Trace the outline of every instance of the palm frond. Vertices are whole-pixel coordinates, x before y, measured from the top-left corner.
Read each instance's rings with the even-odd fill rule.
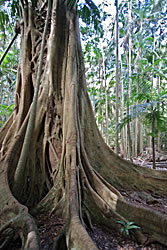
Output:
[[[19,17],[19,1],[17,0],[8,1],[6,0],[0,0],[0,30],[3,31],[5,30],[7,26],[9,27],[12,23],[12,26]]]
[[[103,30],[102,21],[99,8],[98,8],[92,0],[85,0],[85,3],[78,4],[78,13],[83,22],[87,24],[85,25],[91,25],[94,30],[100,34],[102,38],[104,32]]]
[[[93,10],[99,12],[98,8],[92,0],[85,0],[86,4]]]

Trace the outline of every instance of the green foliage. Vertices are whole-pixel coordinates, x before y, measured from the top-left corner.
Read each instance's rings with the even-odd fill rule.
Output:
[[[9,19],[8,14],[3,11],[0,10],[0,28],[1,30],[5,30],[5,24],[6,26],[9,21]]]
[[[132,1],[132,22],[131,26],[132,40],[132,56],[131,61],[132,73],[131,78],[132,84],[131,93],[131,97],[127,99],[129,81],[128,68],[129,46],[129,23],[128,2],[120,2],[119,7],[119,22],[120,56],[120,81],[123,85],[124,111],[124,116],[117,128],[121,128],[126,124],[139,117],[140,117],[145,129],[149,125],[154,117],[155,121],[155,128],[154,135],[156,136],[158,132],[165,133],[166,129],[164,129],[166,121],[166,106],[164,98],[161,97],[163,92],[166,91],[166,83],[167,73],[166,65],[167,61],[165,56],[166,52],[165,37],[165,12],[163,2],[155,8],[155,0],[148,2],[144,2]],[[114,136],[115,125],[115,93],[115,84],[116,80],[115,67],[116,60],[115,53],[115,16],[111,13],[105,13],[105,4],[110,2],[103,1],[99,7],[101,19],[104,31],[103,39],[91,29],[91,19],[87,20],[90,25],[81,27],[82,36],[85,48],[84,52],[86,64],[86,73],[88,85],[88,89],[98,125],[103,135],[105,136],[105,99],[106,99],[102,76],[103,68],[105,64],[105,80],[107,81],[108,107],[109,116],[108,121],[110,128],[110,137]],[[155,83],[159,77],[160,84],[160,93],[158,94]],[[85,19],[91,14],[88,5],[88,9],[85,8]],[[128,104],[130,107],[130,116],[126,115]],[[110,25],[106,27],[105,20],[108,18]],[[104,58],[104,65],[102,65],[102,55]],[[121,98],[119,105],[121,107]],[[154,10],[158,8],[158,12]]]
[[[19,18],[20,18],[20,10],[19,1],[17,0],[13,0],[11,1],[7,1],[8,3],[8,8],[10,9],[11,13],[10,14],[14,22]]]
[[[79,3],[77,7],[78,9],[78,13],[80,17],[81,18],[83,23],[85,23],[87,28],[86,29],[87,32],[84,31],[85,33],[86,35],[88,31],[90,36],[90,34],[92,35],[96,32],[100,34],[101,38],[102,37],[104,33],[103,31],[101,14],[99,9],[94,3],[92,0],[85,0],[85,3]],[[85,28],[81,28],[81,32],[83,32],[84,29]],[[92,29],[93,27],[93,30],[91,31],[88,29]]]
[[[144,100],[148,100],[146,102],[135,105],[130,106],[130,113],[127,117],[126,113],[125,116],[118,126],[118,129],[121,129],[127,124],[133,120],[137,118],[142,117],[143,119],[142,118],[143,123],[147,125],[151,123],[152,123],[153,119],[155,123],[155,129],[154,134],[150,133],[149,135],[156,136],[158,135],[158,132],[163,132],[167,131],[167,130],[165,125],[167,121],[166,111],[166,103],[164,106],[165,99],[167,98],[166,91],[165,91],[158,95],[155,93],[151,95],[147,93],[141,93],[134,95],[131,96],[131,99],[136,102],[138,101],[141,102]]]
[[[4,123],[7,119],[12,113],[13,112],[14,104],[13,104],[9,106],[8,106],[4,104],[0,104],[0,127],[2,127]]]
[[[4,31],[4,33],[6,29],[13,29],[13,25],[15,24],[16,20],[18,20],[20,16],[20,14],[19,1],[15,0],[10,1],[6,0],[1,0],[0,3],[0,31]]]
[[[120,230],[121,234],[126,235],[130,235],[132,232],[133,234],[135,229],[139,229],[141,228],[133,223],[135,222],[125,222],[121,220],[120,220],[116,221],[116,222],[121,225],[121,229]]]
[[[8,118],[12,112],[13,108],[14,98],[14,94],[16,78],[17,69],[19,53],[19,50],[17,41],[15,41],[15,42],[9,51],[0,67],[0,125],[1,127]],[[0,55],[0,59],[4,53],[4,52],[8,45],[11,41],[14,35],[14,28],[15,22],[19,16],[19,1],[14,0],[12,1],[0,1]]]

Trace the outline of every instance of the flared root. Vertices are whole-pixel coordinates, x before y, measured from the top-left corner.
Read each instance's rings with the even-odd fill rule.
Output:
[[[111,151],[102,138],[96,124],[87,91],[83,58],[79,34],[79,25],[75,10],[68,7],[65,0],[52,1],[52,5],[47,33],[47,41],[45,49],[35,120],[31,137],[31,141],[24,166],[18,169],[18,164],[32,107],[33,97],[35,89],[41,42],[47,6],[38,0],[35,10],[29,1],[21,1],[21,14],[23,19],[21,52],[18,70],[14,112],[0,133],[0,248],[7,246],[12,239],[21,239],[23,249],[40,249],[39,239],[36,226],[33,219],[29,213],[27,207],[32,214],[46,213],[50,216],[53,212],[64,218],[66,224],[54,244],[54,249],[98,249],[87,232],[87,228],[92,228],[92,221],[104,225],[109,228],[120,231],[120,226],[116,220],[121,220],[125,222],[132,221],[141,228],[134,231],[135,238],[142,244],[147,244],[153,241],[157,241],[167,246],[167,217],[150,209],[135,205],[125,200],[119,190],[143,191],[149,193],[167,196],[167,171],[157,171],[140,167],[122,159]]]

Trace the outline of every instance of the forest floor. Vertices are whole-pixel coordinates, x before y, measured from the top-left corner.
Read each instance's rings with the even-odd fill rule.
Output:
[[[163,250],[167,249],[167,247],[161,245],[157,243],[152,244],[148,246],[144,246],[140,245],[132,239],[128,238],[124,238],[121,234],[122,233],[107,230],[103,225],[93,225],[93,230],[87,231],[100,250],[115,250],[119,249],[124,250],[134,250],[132,249],[141,250]],[[38,225],[42,250],[52,250],[53,243],[64,224],[64,223],[61,219],[54,215],[49,216],[44,216],[38,217]],[[139,204],[139,203],[143,206],[148,206],[155,210],[160,211],[167,214],[167,198],[163,197],[158,197],[152,198],[151,199],[149,195],[147,200],[144,204],[142,201],[142,197],[148,194],[144,193],[128,192],[122,191],[121,193],[130,201]]]
[[[89,234],[97,246],[101,250],[115,250],[119,249],[124,250],[167,250],[167,247],[164,246],[157,243],[152,244],[148,246],[141,246],[135,241],[131,238],[124,238],[122,234],[118,232],[112,231],[107,230],[103,225],[99,225],[93,224],[93,230],[88,230]],[[64,221],[60,218],[54,214],[50,215],[52,216],[46,215],[39,215],[36,219],[39,231],[41,247],[42,250],[52,250],[54,242],[58,234],[64,225]],[[163,197],[155,194],[149,194],[145,192],[137,192],[131,191],[119,190],[126,200],[142,206],[148,207],[167,215],[167,197]],[[152,158],[150,153],[144,152],[143,154],[133,160],[135,164],[142,165],[142,166],[152,168]],[[156,154],[156,169],[161,170],[167,170],[167,153],[162,155]],[[20,245],[18,242],[14,245],[10,246],[9,250],[16,250],[20,249]]]
[[[163,250],[167,249],[166,247],[157,243],[151,244],[148,246],[141,246],[135,241],[131,238],[124,238],[121,233],[107,230],[104,226],[93,224],[93,230],[88,230],[89,234],[97,246],[101,250],[115,250],[119,249],[124,250]],[[41,243],[41,250],[52,250],[53,243],[64,224],[63,220],[54,215],[48,216],[44,216],[38,217],[38,225]],[[137,204],[143,206],[148,207],[167,215],[167,197],[163,197],[155,194],[149,194],[145,192],[137,192],[131,191],[119,190],[124,197],[129,201]],[[145,151],[143,154],[133,160],[135,164],[142,165],[142,166],[152,168],[152,158],[150,152]],[[167,154],[156,154],[156,169],[161,170],[167,170]]]
[[[97,246],[99,250],[153,250],[163,250],[167,249],[167,247],[161,245],[157,243],[151,244],[148,246],[144,246],[140,245],[135,241],[131,239],[127,239],[122,237],[121,233],[116,232],[112,231],[108,231],[104,226],[100,225],[93,225],[93,231],[89,230],[89,234]],[[58,218],[54,215],[52,215],[52,216],[48,218],[48,216],[42,216],[40,219],[39,230],[41,245],[41,249],[44,250],[52,250],[53,246],[53,243],[55,239],[63,225],[63,221],[59,218]],[[89,249],[84,249],[87,250]]]

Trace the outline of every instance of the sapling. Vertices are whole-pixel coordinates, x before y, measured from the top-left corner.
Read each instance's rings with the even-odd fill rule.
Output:
[[[129,235],[134,233],[134,229],[139,229],[141,228],[133,223],[135,222],[128,221],[130,222],[125,222],[121,220],[117,220],[119,221],[115,221],[121,225],[121,230],[120,228],[121,235],[122,233],[125,237],[125,235]]]

